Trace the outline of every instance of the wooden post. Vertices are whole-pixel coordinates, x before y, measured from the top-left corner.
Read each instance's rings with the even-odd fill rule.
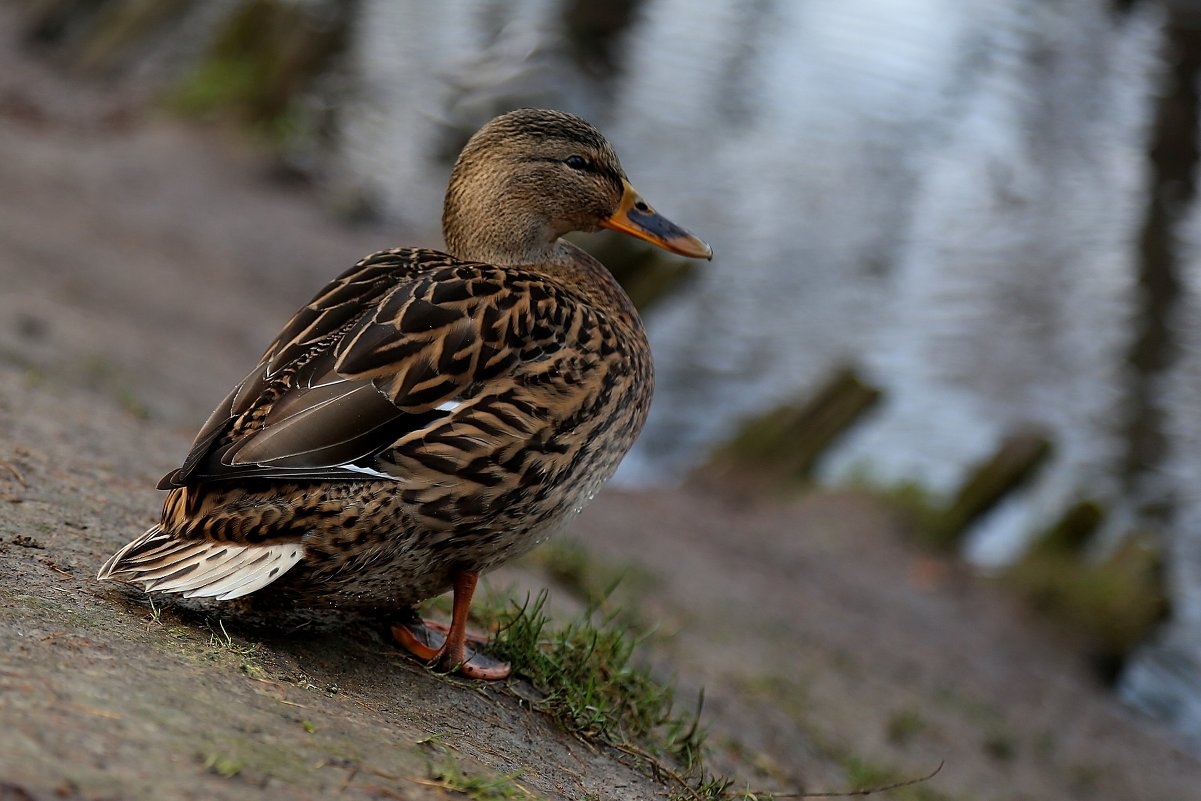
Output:
[[[732,466],[751,467],[758,473],[767,473],[785,482],[807,482],[817,461],[838,437],[880,401],[883,392],[862,380],[851,366],[839,368],[808,400],[783,405],[747,421],[728,442],[719,448],[703,471],[715,469],[724,471]]]
[[[1046,434],[1037,431],[1014,432],[1004,437],[994,453],[989,459],[971,469],[949,505],[938,517],[928,533],[929,540],[934,544],[949,548],[956,547],[971,524],[994,507],[1006,496],[1029,482],[1038,470],[1052,454],[1052,443]]]

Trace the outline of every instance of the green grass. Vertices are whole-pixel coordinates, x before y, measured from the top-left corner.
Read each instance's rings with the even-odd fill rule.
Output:
[[[906,708],[893,713],[888,720],[886,732],[889,742],[898,746],[906,746],[928,727],[928,722],[918,710],[910,708]]]
[[[581,600],[593,606],[598,606],[624,578],[623,571],[598,567],[596,561],[579,541],[566,537],[556,537],[531,553],[526,560],[538,567],[551,578],[560,583]]]
[[[210,634],[207,651],[203,655],[211,661],[233,663],[244,675],[256,680],[265,678],[266,672],[259,663],[259,644],[252,642],[238,642],[226,629],[222,619],[217,619],[215,629],[211,620],[207,621]]]
[[[675,689],[659,682],[635,658],[636,649],[643,640],[616,619],[614,612],[604,617],[591,608],[564,624],[555,624],[546,615],[547,597],[545,591],[535,599],[497,611],[491,606],[495,618],[486,622],[498,629],[488,652],[511,663],[515,673],[527,677],[542,696],[528,704],[551,717],[564,730],[589,741],[612,747],[658,780],[665,781],[673,788],[668,801],[770,801],[793,796],[735,787],[733,779],[709,773],[704,766],[705,730],[699,725],[703,692],[694,711],[676,712]],[[848,775],[857,790],[896,786],[894,798],[910,801],[943,801],[945,796],[919,786],[924,779],[909,783],[887,770],[868,771],[868,762],[848,759]],[[481,798],[524,798],[519,795],[494,795]],[[913,722],[907,720],[901,726],[911,729]]]
[[[208,771],[225,778],[231,778],[241,773],[245,768],[245,763],[236,757],[217,752],[209,752],[204,759],[204,768]]]
[[[592,609],[612,614],[612,623],[639,633],[649,631],[653,628],[640,613],[638,601],[657,581],[656,577],[640,565],[622,562],[614,563],[599,558],[577,539],[567,536],[558,536],[524,557],[525,564],[541,571],[551,580],[566,590],[576,599]]]
[[[726,793],[731,781],[706,774],[703,764],[704,732],[699,723],[703,693],[694,712],[677,713],[674,689],[656,680],[648,668],[634,660],[636,648],[643,641],[628,626],[617,622],[615,612],[601,617],[592,606],[564,625],[553,624],[545,611],[548,596],[544,592],[520,605],[510,604],[491,622],[498,630],[488,650],[497,657],[509,661],[515,673],[526,677],[542,696],[529,704],[553,719],[560,728],[583,739],[611,747],[656,778],[668,780],[677,787],[673,798],[705,801],[734,798]]]
[[[430,773],[435,786],[460,794],[474,801],[509,801],[513,799],[528,799],[534,801],[540,798],[518,782],[519,773],[501,776],[480,773],[468,775],[448,752],[440,762],[431,765]]]
[[[263,80],[258,76],[259,68],[250,61],[232,58],[210,58],[195,69],[169,98],[170,105],[181,113],[196,116],[212,115],[217,109],[249,102]]]
[[[563,626],[552,626],[544,611],[547,598],[545,591],[535,599],[501,612],[498,633],[490,649],[495,656],[509,661],[516,672],[526,676],[543,695],[537,706],[568,732],[615,745],[635,745],[676,759],[687,769],[699,761],[703,737],[695,716],[675,714],[673,689],[657,682],[646,667],[635,664],[632,657],[639,641],[627,626],[615,624],[612,616],[595,623],[592,609]]]

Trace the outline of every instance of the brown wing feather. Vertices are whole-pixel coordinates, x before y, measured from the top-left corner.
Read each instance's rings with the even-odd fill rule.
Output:
[[[584,308],[569,291],[556,289],[552,299],[541,276],[456,261],[440,252],[402,249],[375,254],[335,280],[290,320],[252,373],[214,410],[181,468],[165,478],[160,487],[252,476],[266,478],[359,478],[397,470],[394,463],[379,464],[374,458],[402,439],[410,439],[455,412],[441,405],[471,397],[490,382],[514,386],[522,364],[536,364],[562,348],[567,331],[562,323]]]

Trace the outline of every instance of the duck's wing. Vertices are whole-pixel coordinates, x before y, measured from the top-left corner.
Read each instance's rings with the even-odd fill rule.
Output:
[[[256,367],[211,414],[182,466],[164,478],[159,488],[247,477],[331,479],[391,477],[396,465],[380,463],[375,457],[403,438],[413,438],[452,415],[489,382],[511,380],[520,363],[540,360],[562,348],[569,333],[565,321],[578,318],[583,306],[537,276],[458,260],[434,251],[403,249],[372,255],[330,284],[292,318]]]

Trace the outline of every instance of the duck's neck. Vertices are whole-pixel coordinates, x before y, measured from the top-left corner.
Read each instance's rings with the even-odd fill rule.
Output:
[[[595,306],[613,311],[639,321],[638,313],[631,299],[609,270],[599,261],[575,245],[561,239],[556,242],[552,258],[529,267],[534,270],[550,277],[585,297]]]
[[[449,185],[443,210],[442,229],[448,253],[461,260],[477,261],[500,266],[511,266],[542,262],[555,257],[558,234],[543,217],[529,208],[529,203],[515,202],[501,175],[495,171],[476,169],[473,160],[464,155],[456,166]]]
[[[443,231],[447,252],[458,259],[482,262],[502,267],[521,268],[544,274],[579,293],[599,307],[638,319],[634,305],[623,289],[605,266],[581,249],[556,236],[550,229],[533,225],[528,217],[511,220],[505,219],[506,210],[514,204],[494,204],[489,226],[485,229],[464,224],[466,220],[489,219],[483,208],[473,207],[478,193],[456,192],[453,183],[443,215]]]
[[[557,257],[557,249],[555,243],[548,241],[551,237],[548,231],[525,230],[523,234],[499,234],[503,227],[490,228],[491,235],[482,235],[477,232],[467,232],[458,227],[455,216],[447,215],[444,219],[443,231],[447,252],[460,260],[481,262],[498,266],[515,266],[546,262]],[[516,232],[521,229],[514,226],[509,229]]]

